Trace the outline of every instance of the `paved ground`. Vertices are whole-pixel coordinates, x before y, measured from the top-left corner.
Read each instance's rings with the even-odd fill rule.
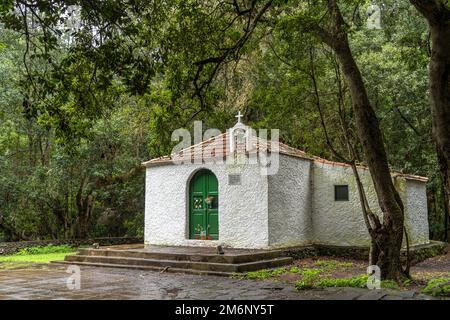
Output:
[[[246,281],[220,277],[178,274],[110,268],[81,267],[81,290],[68,290],[67,285],[67,280],[70,274],[66,273],[66,267],[53,265],[44,266],[25,267],[13,269],[0,269],[0,299],[224,299],[228,300],[239,299],[253,299],[257,300],[274,299],[364,299],[432,299],[412,291],[400,292],[383,290],[377,291],[349,288],[337,288],[322,290],[312,290],[299,293],[293,288],[292,284],[268,281]]]

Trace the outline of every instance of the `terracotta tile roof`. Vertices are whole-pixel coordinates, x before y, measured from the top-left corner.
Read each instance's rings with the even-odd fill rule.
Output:
[[[198,144],[189,147],[182,150],[175,155],[159,157],[143,163],[142,165],[147,166],[159,165],[169,163],[174,160],[181,159],[185,156],[188,161],[189,154],[192,161],[198,156],[198,159],[225,159],[230,153],[230,146],[228,136],[228,132],[222,134],[204,141]],[[277,146],[270,141],[257,137],[251,137],[248,150],[246,153],[260,152],[265,151],[271,152],[272,151],[291,156],[311,160],[314,159],[309,156],[303,151],[291,147],[280,142],[278,144],[278,151]],[[244,151],[245,145],[241,144],[237,144],[237,151],[240,152]]]
[[[412,180],[424,182],[427,182],[429,179],[426,177],[415,175],[407,174],[400,172],[395,171],[391,171],[391,174],[393,178],[400,177],[404,178],[408,180]],[[351,165],[347,163],[338,162],[332,161],[318,157],[313,157],[315,162],[318,163],[329,164],[329,165],[345,167],[351,167]],[[357,164],[358,169],[368,170],[370,169],[366,166],[361,164]]]
[[[177,159],[187,161],[190,153],[190,159],[193,163],[194,158],[206,160],[217,159],[225,159],[230,153],[228,132],[226,132],[181,150],[176,154],[169,156],[158,157],[142,163],[143,166],[148,167],[171,164]],[[257,137],[251,137],[248,150],[245,154],[261,152],[271,151],[290,156],[304,159],[320,163],[344,167],[349,167],[352,165],[345,163],[332,161],[315,156],[309,156],[306,152],[289,146],[279,141],[277,150],[277,145],[268,140]],[[392,177],[400,176],[406,179],[427,182],[428,178],[420,176],[405,174],[398,172],[393,172]],[[237,151],[240,152],[244,151],[246,145],[238,144]],[[358,165],[359,168],[368,170],[368,166]]]

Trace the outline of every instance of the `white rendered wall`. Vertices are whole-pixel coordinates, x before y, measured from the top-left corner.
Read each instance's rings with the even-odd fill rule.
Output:
[[[412,180],[406,180],[406,194],[402,197],[404,202],[405,212],[405,225],[410,239],[410,243],[415,245],[429,243],[429,233],[428,214],[426,190],[426,183]]]
[[[366,246],[370,245],[370,238],[364,220],[357,188],[351,167],[346,167],[327,163],[315,162],[313,172],[313,238],[315,243],[340,246]],[[369,170],[359,169],[360,176],[365,188],[366,193],[373,211],[377,213],[378,205],[376,199],[376,194],[372,183]],[[349,185],[349,201],[335,201],[334,190],[335,185]]]
[[[296,158],[280,154],[279,159],[279,169],[277,174],[268,176],[269,188],[269,242],[271,246],[293,246],[311,243],[312,229],[312,206],[311,179],[312,161],[309,160]]]
[[[228,173],[225,164],[206,164],[202,165],[188,164],[186,165],[169,165],[146,168],[145,243],[154,245],[203,246],[214,246],[219,244],[237,248],[266,248],[269,242],[268,227],[268,190],[267,177],[260,174],[259,165],[246,165],[243,170],[241,178],[241,185],[228,185]],[[188,189],[189,181],[193,174],[203,168],[211,170],[217,176],[219,187],[219,240],[214,241],[190,240],[188,236]]]
[[[145,244],[193,246],[214,246],[218,244],[238,248],[261,248],[296,245],[308,243],[326,244],[340,246],[369,246],[370,240],[362,214],[357,188],[351,168],[326,163],[316,162],[280,155],[279,170],[277,175],[268,177],[261,175],[259,165],[246,165],[242,174],[242,186],[228,186],[228,172],[225,164],[187,165],[169,165],[146,168],[146,179]],[[215,241],[188,240],[188,185],[190,177],[201,168],[209,169],[216,175],[219,185],[219,240]],[[396,183],[405,206],[405,223],[410,239],[411,245],[428,243],[428,226],[426,188],[425,183],[397,177]],[[380,215],[376,194],[368,170],[360,169],[360,173],[372,210]],[[350,202],[334,202],[334,185],[349,185]]]
[[[324,244],[340,246],[370,246],[370,238],[363,217],[357,188],[351,168],[337,165],[315,162],[313,172],[313,241],[318,244]],[[402,178],[395,178],[395,184],[405,206],[405,225],[408,231],[411,245],[423,244],[429,242],[426,190],[426,183]],[[359,169],[360,176],[363,183],[370,206],[373,212],[381,216],[376,193],[368,170]],[[349,201],[334,201],[334,185],[349,185]]]

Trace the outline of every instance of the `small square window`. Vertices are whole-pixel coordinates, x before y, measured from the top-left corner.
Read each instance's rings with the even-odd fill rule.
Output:
[[[241,175],[239,174],[229,174],[228,177],[228,184],[231,185],[241,185]]]
[[[335,185],[335,201],[349,201],[349,189],[348,185]]]

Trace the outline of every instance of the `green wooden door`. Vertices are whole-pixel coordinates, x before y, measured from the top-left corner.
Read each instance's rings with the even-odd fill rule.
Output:
[[[189,196],[189,231],[190,239],[200,239],[217,240],[219,231],[218,224],[218,206],[219,202],[218,187],[218,181],[214,174],[208,170],[201,170],[195,174],[190,183]]]

